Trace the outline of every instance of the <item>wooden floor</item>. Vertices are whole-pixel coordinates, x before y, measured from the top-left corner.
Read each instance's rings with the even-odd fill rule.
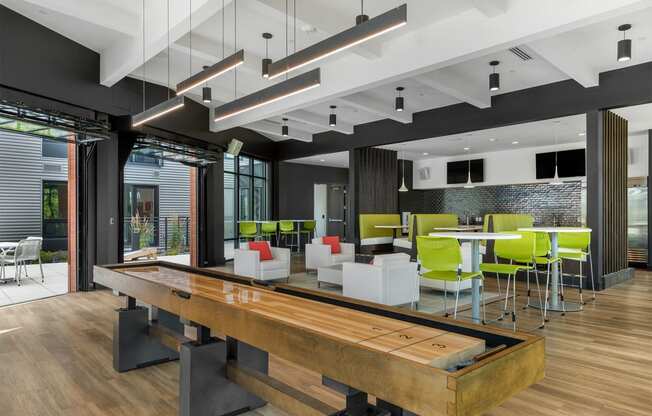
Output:
[[[112,370],[111,347],[113,309],[119,305],[119,300],[107,291],[66,295],[26,304],[0,308],[0,416],[25,415],[142,415],[171,416],[177,414],[178,363],[169,363],[121,374]],[[546,328],[539,332],[546,336],[547,367],[545,380],[516,396],[489,414],[494,415],[574,415],[652,415],[652,273],[638,271],[634,280],[600,293],[597,304],[589,304],[583,313],[569,313],[565,318],[555,314]],[[342,398],[319,384],[319,376],[277,359],[271,359],[270,374],[296,386],[340,408],[343,404]],[[537,316],[535,309],[521,313],[523,326],[534,326]],[[251,414],[274,416],[282,414],[269,406]],[[488,312],[495,313],[499,306],[493,303]]]

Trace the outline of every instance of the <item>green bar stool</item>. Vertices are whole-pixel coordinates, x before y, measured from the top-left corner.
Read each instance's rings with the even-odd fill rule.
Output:
[[[419,263],[418,272],[421,277],[434,280],[439,280],[444,282],[444,301],[445,317],[449,316],[447,305],[447,282],[457,283],[457,289],[454,312],[454,317],[456,319],[459,300],[459,294],[461,282],[467,280],[475,278],[483,278],[482,272],[463,272],[461,269],[462,261],[462,255],[460,245],[457,239],[422,236],[416,236],[417,248],[417,258]],[[482,293],[483,323],[486,317],[485,310],[484,285],[482,285]],[[429,270],[422,273],[422,268]]]
[[[297,244],[293,244],[292,240],[296,237],[295,227],[294,226],[294,221],[282,220],[279,223],[279,232],[280,236],[284,239],[285,245],[286,247],[290,247],[290,249],[293,247],[297,247]],[[288,245],[288,237],[290,237],[290,242]]]
[[[308,220],[310,221],[306,221],[302,222],[302,225],[300,230],[300,234],[299,245],[301,244],[301,236],[306,234],[307,238],[307,242],[310,243],[311,241],[311,236],[314,236],[314,231],[316,227],[316,221],[314,220]]]
[[[573,261],[577,261],[579,265],[579,287],[580,305],[586,304],[583,299],[583,288],[582,279],[588,278],[588,272],[586,277],[582,274],[582,264],[587,261],[591,275],[592,300],[595,301],[596,297],[591,250],[590,246],[591,238],[591,232],[587,232],[569,233],[560,232],[558,237],[559,251],[559,256],[562,260]],[[563,280],[563,275],[560,276]]]
[[[276,242],[278,245],[278,234],[277,236],[278,223],[275,221],[269,221],[261,223],[261,236],[266,240],[271,242],[272,237],[276,237]]]
[[[529,282],[529,272],[534,268],[530,265],[533,264],[536,252],[536,238],[535,233],[529,232],[510,232],[510,233],[522,235],[520,239],[506,240],[496,240],[494,244],[494,252],[496,259],[508,260],[510,263],[499,263],[498,260],[494,263],[482,263],[479,268],[483,273],[488,272],[495,273],[497,276],[501,274],[507,275],[507,283],[504,307],[502,313],[496,320],[502,320],[507,313],[508,309],[510,282],[512,286],[512,311],[511,313],[513,328],[516,332],[517,325],[516,302],[517,302],[516,283],[516,276],[518,272],[525,271]],[[539,300],[542,304],[542,299],[538,276],[536,274],[536,281],[538,289]],[[542,322],[540,328],[544,327],[543,310],[542,311]]]
[[[240,221],[239,224],[239,240],[243,239],[246,241],[251,240],[255,240],[260,237],[257,231],[257,226],[255,222],[251,221]]]

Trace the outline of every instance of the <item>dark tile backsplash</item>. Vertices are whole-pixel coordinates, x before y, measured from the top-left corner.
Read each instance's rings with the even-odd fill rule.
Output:
[[[463,188],[450,188],[426,190],[413,190],[403,193],[399,193],[399,210],[417,213],[455,213],[460,217],[460,221],[464,222],[467,215],[471,217],[482,216],[488,213],[528,213],[534,216],[536,225],[551,225],[576,226],[581,224],[581,196],[582,188],[580,182],[570,182],[562,185],[536,184],[503,185],[495,186],[483,186],[469,189]]]

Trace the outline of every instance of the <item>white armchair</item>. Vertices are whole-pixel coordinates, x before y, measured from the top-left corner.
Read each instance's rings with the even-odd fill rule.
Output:
[[[379,255],[375,256],[372,264],[356,263],[343,263],[343,296],[389,305],[413,304],[419,302],[419,277],[417,273],[417,264],[410,261],[410,255],[403,253],[393,253],[395,254]]]
[[[251,250],[246,246],[234,250],[234,274],[242,276],[249,277],[261,280],[269,280],[284,279],[289,280],[290,272],[290,249],[274,247],[270,247],[273,258],[272,260],[260,261],[260,252],[256,250]]]
[[[331,254],[331,246],[327,244],[323,244],[321,238],[313,238],[311,244],[305,244],[306,266],[307,270],[320,268],[321,267],[329,267],[337,264],[341,264],[347,262],[354,262],[355,258],[355,245],[350,243],[340,243],[341,248],[341,252],[337,254]]]

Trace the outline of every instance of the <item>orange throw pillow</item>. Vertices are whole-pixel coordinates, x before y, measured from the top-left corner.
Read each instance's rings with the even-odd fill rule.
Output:
[[[340,243],[339,236],[326,236],[322,238],[322,243],[331,246],[331,254],[336,254],[341,253],[341,248]]]
[[[273,258],[269,244],[265,241],[251,241],[247,244],[249,244],[249,249],[259,251],[260,255],[260,261],[274,260]]]

